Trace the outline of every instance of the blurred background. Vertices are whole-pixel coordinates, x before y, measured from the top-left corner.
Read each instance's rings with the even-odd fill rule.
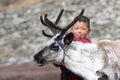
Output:
[[[33,61],[32,56],[36,53],[43,47],[44,47],[46,43],[49,39],[45,37],[41,34],[41,30],[46,30],[44,31],[50,32],[50,30],[41,24],[39,17],[44,14],[48,12],[48,18],[54,22],[58,14],[61,10],[61,9],[65,9],[60,22],[59,23],[60,26],[63,27],[67,25],[70,21],[72,21],[75,16],[78,15],[84,7],[85,11],[84,15],[90,18],[91,22],[91,28],[92,30],[89,36],[90,39],[91,37],[92,42],[96,42],[100,40],[106,39],[113,40],[120,39],[120,35],[119,37],[120,31],[120,0],[0,0],[0,80],[59,80],[60,74],[59,68],[57,68],[52,65],[47,65],[43,67],[38,67]]]

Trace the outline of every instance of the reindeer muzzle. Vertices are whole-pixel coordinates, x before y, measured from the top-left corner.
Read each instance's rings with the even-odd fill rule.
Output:
[[[45,49],[42,50],[36,54],[35,54],[33,58],[34,62],[38,64],[40,66],[46,65],[45,64],[45,62],[44,57],[43,59],[41,54],[44,50]]]

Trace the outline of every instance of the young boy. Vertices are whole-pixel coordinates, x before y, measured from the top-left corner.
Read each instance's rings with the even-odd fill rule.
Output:
[[[79,19],[80,20],[76,22],[73,26],[71,30],[73,34],[74,38],[73,37],[73,41],[77,41],[85,43],[90,43],[91,41],[91,40],[87,38],[87,36],[91,30],[90,29],[90,22],[89,18],[85,17],[87,16],[83,16]],[[76,75],[63,66],[60,66],[61,72],[61,80],[85,80],[80,77]]]
[[[72,32],[74,36],[73,42],[74,41],[82,41],[80,42],[86,43],[91,42],[90,39],[87,38],[87,36],[91,30],[90,29],[90,22],[89,18],[88,18],[84,16],[82,16],[80,20],[75,23],[72,28]]]

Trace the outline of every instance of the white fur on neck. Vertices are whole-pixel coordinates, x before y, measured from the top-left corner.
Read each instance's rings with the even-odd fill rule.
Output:
[[[70,46],[68,50],[67,55],[65,58],[65,66],[70,70],[74,72],[75,74],[80,75],[86,77],[84,76],[88,76],[88,77],[89,80],[95,80],[99,77],[97,76],[95,75],[97,74],[95,74],[97,70],[99,70],[102,66],[103,68],[104,63],[101,55],[103,54],[96,54],[99,53],[98,50],[98,46],[95,44],[91,43],[87,43],[75,42],[73,41]],[[91,75],[89,76],[87,75]],[[94,56],[96,57],[93,57]]]

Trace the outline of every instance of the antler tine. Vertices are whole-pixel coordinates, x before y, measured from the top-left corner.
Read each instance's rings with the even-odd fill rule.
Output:
[[[57,25],[63,12],[65,10],[63,9],[62,9],[57,18],[55,22],[55,24],[47,18],[47,15],[44,16],[45,21],[49,28],[50,27],[51,27],[57,30],[62,31],[63,29],[58,26]]]
[[[42,34],[47,37],[52,38],[54,36],[52,35],[51,35],[44,32],[46,31],[42,30]]]
[[[84,12],[84,9],[82,9],[81,13],[77,16],[76,16],[72,22],[67,25],[65,29],[61,32],[60,36],[57,37],[60,39],[62,39],[63,36],[70,27],[71,27],[80,19]]]
[[[51,35],[44,32],[46,31],[42,30],[42,34],[45,36],[50,38],[54,36],[52,35]],[[41,23],[46,26],[48,25],[44,22],[44,21],[42,16],[40,16]],[[51,29],[51,28],[50,27],[50,29]]]
[[[46,23],[48,26],[47,27],[61,31],[63,30],[57,26],[46,17],[48,16],[45,16],[44,19]]]
[[[47,37],[51,38],[53,35],[51,35],[44,32],[46,31],[42,30],[42,34]],[[48,26],[48,23],[47,25],[45,21],[44,21],[42,16],[40,16],[41,23],[46,26]],[[50,29],[52,29],[51,27]]]
[[[50,22],[48,24],[48,20],[46,20],[47,16],[47,14],[45,14],[44,16],[44,20],[42,16],[40,16],[41,23],[50,29],[53,33],[54,35],[56,33],[55,28],[54,30],[52,26],[54,26],[52,24],[54,23]],[[49,37],[45,35],[50,35],[48,34],[46,34],[45,31],[43,35],[44,35],[44,36]],[[50,24],[51,24],[51,25],[50,26]]]
[[[44,15],[44,20],[42,16],[40,16],[40,21],[41,19],[42,24],[49,28],[50,28],[53,33],[54,34],[55,34],[59,31],[62,31],[62,29],[58,26],[57,25],[61,17],[64,10],[62,9],[57,18],[55,22],[56,23],[54,23],[47,18],[47,14]],[[45,31],[42,31],[42,34],[47,37],[48,37],[51,35],[49,34],[45,33]],[[51,37],[52,36],[53,36],[52,34]]]
[[[40,16],[41,23],[46,26],[48,25],[44,22],[44,21],[42,16]]]
[[[72,22],[67,25],[65,30],[67,30],[71,27],[80,19],[84,12],[84,9],[82,9],[81,13],[77,16],[76,16]]]
[[[56,20],[55,24],[57,25],[61,17],[64,10],[65,9],[62,9]]]
[[[53,24],[54,23],[47,18],[47,14],[45,14],[44,18],[45,18],[45,20],[46,22],[45,23],[42,16],[40,16],[40,19],[43,25],[45,25],[45,26],[49,26],[49,24],[51,24],[51,26],[57,27]],[[54,24],[55,23],[57,26],[58,22],[59,22],[60,18],[64,10],[62,9]],[[54,28],[59,30],[58,28]],[[49,24],[46,24],[48,22]],[[60,30],[61,30],[61,29]]]

